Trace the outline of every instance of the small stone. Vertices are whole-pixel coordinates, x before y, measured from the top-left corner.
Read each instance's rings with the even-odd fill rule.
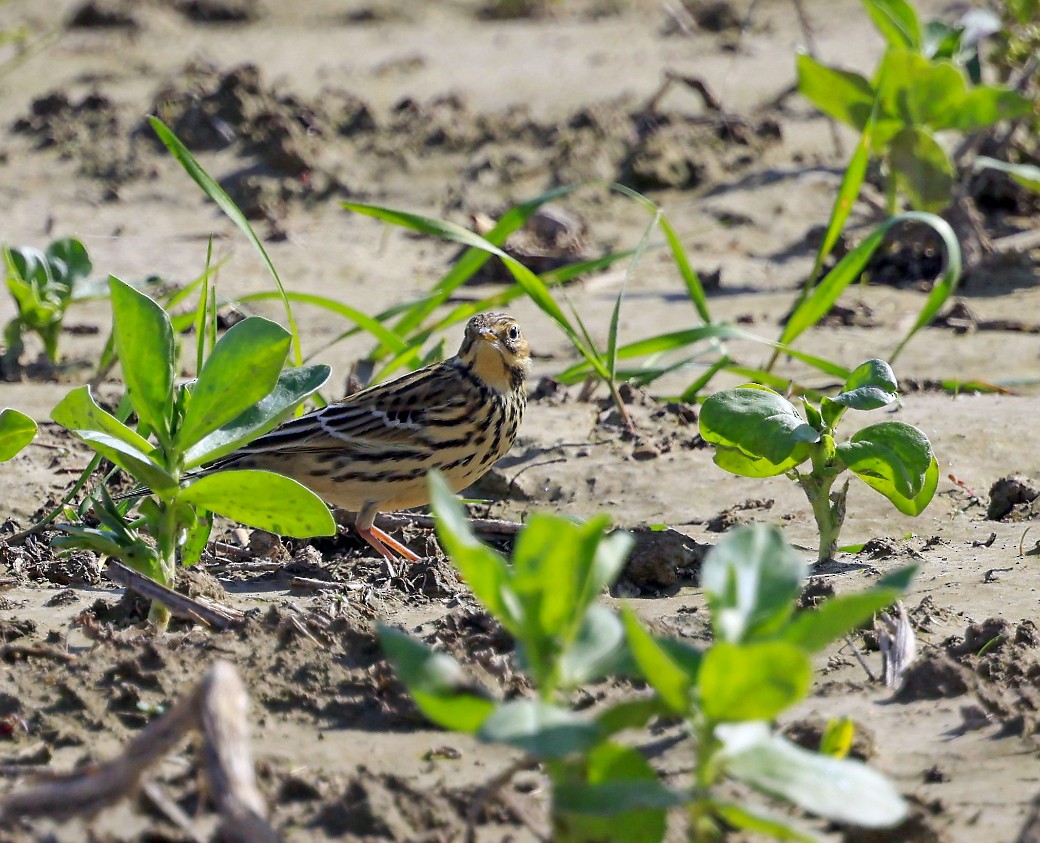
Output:
[[[632,452],[632,457],[638,461],[644,461],[658,458],[661,453],[660,449],[650,443],[642,443],[636,445]]]

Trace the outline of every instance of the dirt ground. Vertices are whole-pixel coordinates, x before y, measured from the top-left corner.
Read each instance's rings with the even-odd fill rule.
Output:
[[[0,6],[0,32],[19,35],[0,50],[0,236],[5,244],[42,246],[57,236],[82,238],[98,274],[186,283],[202,271],[209,235],[222,259],[218,288],[229,298],[271,288],[270,278],[249,245],[151,138],[144,117],[162,115],[250,215],[289,289],[333,296],[370,313],[423,294],[445,271],[456,249],[345,213],[338,200],[361,199],[469,224],[470,214],[496,214],[555,185],[591,181],[562,204],[587,222],[586,255],[636,246],[650,217],[601,184],[618,180],[644,191],[662,206],[705,279],[717,273],[711,312],[772,339],[813,261],[814,229],[824,224],[854,137],[831,129],[792,88],[794,51],[805,39],[789,0],[701,4],[693,22],[656,0],[580,0],[523,4],[518,19],[498,19],[478,0],[440,2],[10,0]],[[211,558],[194,584],[251,613],[244,628],[221,633],[179,624],[161,641],[142,632],[140,607],[123,599],[90,553],[56,558],[43,535],[12,546],[1,543],[65,490],[88,460],[87,451],[46,419],[68,388],[89,378],[110,324],[105,301],[71,309],[60,372],[34,366],[0,384],[0,401],[44,421],[38,441],[0,471],[0,793],[16,789],[34,774],[110,758],[218,658],[234,661],[252,698],[251,728],[261,787],[285,840],[463,840],[467,813],[484,784],[515,761],[512,753],[428,728],[380,657],[372,622],[396,624],[451,653],[504,694],[524,692],[504,640],[442,558],[431,556],[394,577],[351,536],[309,543],[253,542],[249,551]],[[936,448],[942,477],[933,505],[917,520],[898,515],[862,485],[852,490],[843,542],[872,544],[818,571],[818,587],[852,591],[913,560],[921,569],[907,602],[919,637],[920,659],[898,695],[871,680],[846,646],[824,654],[812,696],[781,724],[796,729],[842,714],[855,719],[872,765],[892,776],[914,807],[906,826],[875,836],[816,824],[828,840],[968,843],[1015,840],[1040,802],[1040,638],[1033,507],[1021,502],[1000,522],[986,518],[993,482],[1014,474],[1039,482],[1040,281],[1035,252],[990,255],[972,269],[959,290],[960,317],[922,331],[895,365],[907,395],[887,413],[923,428]],[[573,389],[533,400],[514,449],[476,491],[495,502],[479,514],[517,520],[536,508],[582,517],[606,510],[621,528],[666,524],[676,532],[641,555],[611,598],[675,634],[704,639],[709,626],[695,577],[703,550],[736,522],[780,523],[792,543],[813,546],[811,515],[799,491],[782,478],[759,483],[721,473],[697,435],[692,409],[632,396],[637,438],[626,434],[599,395],[583,401]],[[205,839],[213,827],[189,744],[154,771],[149,789],[87,821],[32,820],[0,831],[0,841],[173,841]],[[846,312],[803,336],[798,346],[849,366],[890,353],[920,308],[930,275],[892,257],[894,283],[859,286],[841,298]],[[656,241],[631,274],[621,321],[622,341],[698,324],[673,263]],[[883,47],[857,2],[806,2],[820,57],[867,73]],[[546,783],[533,770],[520,775],[476,815],[478,840],[535,840],[546,822]],[[333,366],[334,392],[371,344],[357,337],[325,347],[349,326],[324,310],[298,308],[307,353]],[[622,264],[570,287],[567,295],[600,340],[625,272]],[[530,303],[511,304],[536,349],[536,376],[552,375],[574,361],[566,340]],[[1036,227],[1038,204],[1020,195],[984,206],[983,228],[994,239]],[[951,377],[1000,384],[1008,395],[951,395],[928,385]],[[681,777],[686,759],[660,750],[676,727],[647,736],[661,768]],[[853,239],[879,220],[877,190],[853,212]],[[657,96],[668,73],[701,79],[721,109],[681,82]],[[677,395],[697,374],[684,370],[654,384],[654,395]],[[792,362],[780,371],[814,387],[834,385]],[[751,365],[765,362],[763,349],[736,343],[729,353]],[[413,547],[435,549],[426,531],[407,529]],[[597,685],[588,692],[591,703],[617,692]],[[881,657],[860,639],[874,674]],[[279,319],[279,310],[258,304],[250,310]],[[4,293],[0,321],[13,312]]]

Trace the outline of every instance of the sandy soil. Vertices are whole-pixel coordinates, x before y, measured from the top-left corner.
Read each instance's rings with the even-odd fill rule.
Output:
[[[266,271],[241,236],[148,136],[144,115],[162,114],[249,212],[289,288],[332,295],[371,313],[422,294],[444,273],[455,249],[347,214],[337,202],[349,196],[467,223],[565,182],[620,180],[646,191],[664,208],[702,274],[720,272],[711,312],[773,338],[814,258],[809,231],[825,222],[853,138],[843,133],[840,155],[827,125],[799,97],[781,97],[794,82],[793,53],[803,39],[790,2],[758,2],[748,28],[678,32],[662,4],[640,0],[575,0],[517,20],[487,20],[478,2],[133,3],[116,0],[13,0],[0,6],[0,31],[24,31],[31,50],[0,47],[0,192],[4,243],[42,246],[58,235],[82,238],[99,273],[186,283],[202,270],[208,236],[215,235],[221,292],[231,298],[271,287]],[[0,737],[0,791],[16,788],[29,772],[108,758],[218,657],[235,661],[253,699],[252,727],[264,794],[285,840],[461,840],[466,812],[480,786],[512,762],[510,753],[429,729],[380,659],[370,624],[383,619],[434,641],[507,693],[523,691],[498,637],[443,559],[423,560],[393,581],[354,539],[274,546],[247,559],[221,559],[204,566],[235,607],[260,609],[242,630],[220,633],[184,626],[153,642],[89,553],[55,559],[43,535],[0,552]],[[923,654],[905,689],[896,697],[869,679],[846,648],[824,654],[812,697],[784,720],[790,725],[849,715],[871,745],[870,762],[891,775],[916,806],[908,825],[878,837],[819,826],[834,841],[1013,841],[1040,792],[1037,593],[1028,504],[1001,522],[986,519],[991,484],[1010,473],[1040,480],[1035,324],[1040,303],[1035,253],[989,258],[966,278],[959,294],[979,329],[928,328],[908,346],[896,369],[907,385],[957,377],[1003,384],[1015,395],[953,395],[912,388],[890,414],[924,428],[936,448],[943,476],[934,504],[918,520],[896,515],[864,487],[852,490],[844,542],[875,540],[872,554],[845,555],[817,575],[838,592],[859,588],[911,559],[922,567],[909,599]],[[695,571],[701,551],[734,522],[778,522],[793,543],[813,545],[812,521],[799,491],[780,478],[762,484],[721,474],[687,416],[637,395],[631,406],[640,435],[633,441],[599,399],[580,401],[574,388],[562,398],[534,400],[515,448],[483,487],[493,516],[518,519],[537,507],[583,517],[606,509],[621,527],[666,523],[680,535],[625,579],[617,592],[645,618],[690,637],[708,634]],[[890,353],[923,302],[922,278],[862,287],[843,297],[855,324],[832,321],[801,338],[800,347],[847,365]],[[36,443],[0,470],[0,538],[26,526],[45,503],[59,496],[87,461],[86,450],[46,423]],[[70,385],[86,381],[108,331],[107,305],[96,301],[70,310],[61,372],[31,367],[1,385],[2,402],[45,420]],[[0,840],[192,840],[145,793],[87,823],[41,820],[0,831]],[[653,248],[632,272],[621,322],[624,341],[697,322],[666,250]],[[856,2],[823,0],[808,5],[821,57],[868,71],[882,46]],[[636,245],[649,218],[632,201],[589,185],[564,203],[587,220],[589,254]],[[544,781],[526,772],[478,819],[479,840],[529,840],[545,818]],[[371,344],[358,337],[325,348],[347,325],[323,311],[300,308],[306,351],[334,366],[334,392]],[[191,754],[186,746],[153,776],[160,790],[187,812],[203,840],[210,829]],[[566,341],[530,303],[511,304],[537,351],[536,375],[552,375],[574,360]],[[568,295],[600,339],[626,270],[617,267],[571,288]],[[1038,208],[1022,197],[986,208],[985,228],[994,238],[1036,226]],[[724,108],[719,114],[681,84],[650,106],[668,72],[701,78]],[[677,395],[695,375],[687,370],[654,384],[655,395]],[[196,8],[243,13],[245,20],[221,23],[192,18]],[[854,212],[853,238],[879,218],[866,201]],[[730,352],[751,365],[764,362],[762,349],[735,343]],[[815,387],[831,384],[794,363],[781,371]],[[680,775],[684,760],[663,755],[663,768]],[[0,320],[11,318],[11,302],[0,296]],[[301,589],[294,576],[328,584]]]

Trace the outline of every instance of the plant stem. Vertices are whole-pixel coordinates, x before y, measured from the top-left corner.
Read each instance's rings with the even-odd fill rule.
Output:
[[[712,815],[711,789],[715,781],[716,773],[714,758],[719,744],[714,734],[714,724],[706,721],[699,723],[691,723],[691,727],[696,734],[693,793],[688,809],[690,820],[690,838],[693,843],[715,843],[719,838],[719,831]]]
[[[806,474],[798,473],[796,479],[810,502],[819,533],[818,563],[822,563],[831,559],[836,551],[841,528],[845,517],[848,482],[832,498],[831,489],[842,469],[834,463],[835,446],[831,433],[824,433],[819,444],[814,446],[812,454],[812,471]]]
[[[162,575],[162,585],[173,588],[176,574],[176,553],[180,524],[177,517],[176,504],[174,500],[163,500],[160,504],[160,517],[155,535]],[[159,601],[152,601],[149,613],[149,621],[155,624],[156,631],[160,633],[165,632],[170,620],[169,609]]]

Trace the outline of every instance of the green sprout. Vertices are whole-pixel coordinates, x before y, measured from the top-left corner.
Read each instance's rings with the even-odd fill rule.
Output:
[[[916,516],[926,508],[935,493],[939,469],[928,438],[917,427],[901,422],[881,422],[861,429],[845,442],[835,442],[835,429],[847,409],[867,411],[879,408],[897,400],[898,386],[890,365],[874,358],[855,368],[836,397],[823,397],[818,407],[803,397],[804,418],[780,393],[754,383],[713,394],[703,405],[699,423],[702,437],[715,447],[714,463],[733,474],[750,477],[788,476],[801,486],[811,505],[820,536],[819,562],[833,558],[845,516],[848,479],[840,490],[831,492],[836,480],[847,469],[888,499],[899,512]],[[798,471],[799,465],[810,463],[809,471]]]
[[[24,349],[23,336],[30,332],[37,334],[43,343],[46,356],[53,365],[59,362],[58,342],[67,308],[77,296],[77,286],[86,280],[93,268],[83,243],[75,239],[65,238],[53,242],[43,251],[29,247],[3,249],[6,285],[15,302],[17,314],[4,328],[4,367],[9,371],[17,370],[18,360]]]
[[[833,820],[869,826],[893,825],[905,815],[905,804],[888,780],[859,762],[806,751],[773,733],[771,720],[807,695],[812,675],[810,656],[904,594],[914,569],[901,570],[867,591],[826,601],[816,610],[795,614],[795,603],[809,568],[772,528],[748,528],[729,537],[704,562],[703,583],[713,618],[716,642],[704,650],[645,631],[630,611],[620,618],[600,602],[600,595],[621,573],[631,541],[624,533],[609,533],[606,516],[581,524],[554,515],[533,514],[517,538],[511,562],[475,539],[463,511],[441,478],[432,476],[431,493],[440,541],[479,601],[516,642],[515,660],[530,679],[536,696],[498,702],[489,690],[473,685],[457,662],[394,628],[379,629],[384,652],[424,716],[440,726],[520,750],[528,763],[542,765],[551,783],[551,839],[560,843],[590,843],[602,840],[663,841],[670,809],[686,811],[691,841],[718,840],[721,823],[787,840],[818,839],[718,789],[729,778]],[[619,740],[621,732],[644,729],[654,717],[681,718],[687,725],[687,744],[695,760],[695,780],[686,787],[666,782],[632,740]],[[589,713],[567,706],[569,691],[607,676],[643,678],[653,693],[622,699]]]
[[[797,57],[798,88],[821,112],[862,132],[873,121],[870,152],[882,161],[886,171],[890,215],[895,212],[898,194],[904,195],[915,210],[940,211],[949,203],[956,175],[954,165],[935,134],[944,131],[968,132],[990,126],[1000,121],[1029,115],[1034,107],[1028,98],[1005,86],[978,84],[972,69],[977,63],[977,54],[964,32],[948,27],[922,26],[912,6],[904,0],[863,0],[867,11],[888,46],[871,80],[853,72],[830,67],[803,53]]]
[[[97,405],[88,385],[73,390],[53,409],[52,418],[152,493],[142,501],[137,519],[130,521],[104,493],[94,512],[101,526],[61,525],[65,535],[55,540],[60,547],[83,547],[117,558],[165,586],[172,587],[178,562],[189,565],[197,561],[209,537],[213,512],[271,532],[302,537],[334,534],[336,525],[326,505],[306,488],[284,476],[262,471],[231,470],[208,474],[197,470],[275,427],[305,398],[327,381],[328,366],[283,369],[292,336],[270,320],[252,316],[233,326],[212,348],[194,381],[178,385],[175,380],[178,358],[170,316],[155,301],[117,278],[109,278],[114,341],[127,389],[125,399],[139,418],[137,431]],[[150,618],[161,631],[169,622],[166,607],[153,603]],[[207,330],[198,330],[198,358],[202,362]],[[206,295],[200,297],[199,322],[204,324]]]

